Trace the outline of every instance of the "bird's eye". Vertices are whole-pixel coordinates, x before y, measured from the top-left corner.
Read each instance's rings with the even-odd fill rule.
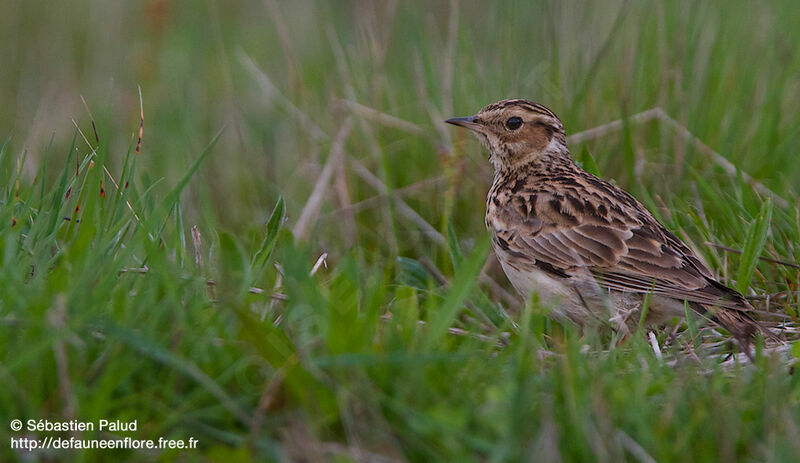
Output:
[[[514,116],[508,119],[505,124],[507,129],[511,130],[515,130],[522,126],[522,119],[519,117]]]

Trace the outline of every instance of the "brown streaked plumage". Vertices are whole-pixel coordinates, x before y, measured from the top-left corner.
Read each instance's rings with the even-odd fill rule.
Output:
[[[699,314],[707,314],[747,347],[760,327],[747,313],[753,309],[741,294],[717,281],[709,270],[682,241],[661,225],[643,205],[625,191],[583,170],[573,162],[567,148],[564,128],[558,117],[546,107],[526,100],[514,99],[490,104],[474,116],[450,119],[446,122],[472,130],[489,151],[489,159],[495,169],[494,181],[487,197],[486,224],[493,237],[494,249],[505,272],[516,289],[525,297],[535,290],[551,307],[555,318],[568,318],[582,325],[593,322],[610,322],[623,331],[637,324],[645,295],[651,294],[647,315],[647,323],[660,324],[674,317],[683,317],[685,302]]]

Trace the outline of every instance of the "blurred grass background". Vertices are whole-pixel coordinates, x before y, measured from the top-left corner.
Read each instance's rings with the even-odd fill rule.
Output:
[[[0,5],[0,135],[8,138],[0,154],[0,232],[2,236],[0,375],[9,386],[0,395],[0,418],[98,419],[137,418],[142,428],[134,437],[200,438],[201,450],[178,452],[21,452],[3,448],[3,459],[103,459],[110,454],[134,460],[221,461],[277,460],[292,461],[510,461],[792,461],[800,452],[800,386],[786,362],[765,359],[755,367],[725,369],[713,358],[664,364],[647,344],[645,333],[624,346],[547,321],[535,302],[523,311],[491,256],[476,288],[484,250],[483,203],[492,176],[484,152],[471,137],[443,126],[447,117],[472,114],[498,98],[523,97],[545,104],[561,116],[569,135],[657,107],[742,171],[732,176],[677,129],[663,122],[632,123],[571,147],[576,158],[596,160],[599,171],[639,197],[671,229],[692,244],[724,281],[756,295],[787,293],[775,311],[797,317],[798,269],[745,258],[703,245],[705,240],[785,261],[800,261],[800,213],[798,209],[800,122],[800,10],[793,1],[747,2],[488,2],[249,1],[52,2],[5,0]],[[681,326],[682,343],[658,331],[665,352],[705,344],[691,326]],[[91,160],[131,183],[123,198]],[[330,182],[319,203],[309,200],[331,157]],[[748,174],[775,193],[773,209],[745,179]],[[145,130],[140,154],[135,154],[140,112],[137,86],[141,86]],[[198,266],[190,228],[195,225],[201,240]],[[327,263],[308,275],[323,252]],[[83,96],[97,125],[97,142]],[[308,227],[296,225],[306,207]],[[449,326],[471,335],[445,334]],[[421,219],[439,234],[421,229]]]

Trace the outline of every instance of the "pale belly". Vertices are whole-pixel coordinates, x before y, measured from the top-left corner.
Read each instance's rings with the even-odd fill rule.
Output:
[[[588,311],[581,302],[577,292],[569,281],[562,278],[555,277],[548,273],[537,268],[524,269],[520,270],[507,262],[508,258],[503,250],[495,249],[500,263],[508,279],[520,295],[528,301],[533,293],[537,293],[541,305],[549,311],[548,315],[557,319],[563,319],[567,318],[579,324],[583,324],[589,315]]]
[[[496,254],[507,277],[519,294],[529,301],[533,293],[537,294],[542,307],[548,310],[548,316],[558,320],[568,319],[582,326],[591,323],[610,324],[618,329],[634,328],[639,322],[640,312],[645,295],[637,293],[626,293],[601,289],[592,277],[567,279],[559,277],[535,267],[517,268],[507,261],[511,258],[501,249],[495,248]],[[675,317],[684,315],[684,307],[681,301],[654,295],[650,300],[645,323],[649,325],[660,325]]]

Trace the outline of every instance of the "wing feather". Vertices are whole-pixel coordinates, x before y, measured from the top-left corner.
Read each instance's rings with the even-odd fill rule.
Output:
[[[640,293],[651,293],[702,304],[744,310],[750,308],[740,294],[714,281],[711,273],[691,251],[687,246],[655,220],[643,206],[628,195],[623,203],[628,210],[617,207],[601,207],[602,202],[584,209],[583,214],[576,214],[576,207],[564,207],[578,202],[565,196],[563,191],[550,193],[538,190],[533,204],[520,205],[509,202],[493,205],[494,216],[503,220],[493,220],[487,215],[487,224],[496,234],[500,233],[511,251],[519,258],[530,260],[529,264],[543,262],[568,275],[575,275],[588,269],[596,278],[601,287],[618,291]],[[591,197],[576,192],[576,197]],[[621,191],[609,185],[609,191]],[[537,209],[542,211],[536,216]]]

